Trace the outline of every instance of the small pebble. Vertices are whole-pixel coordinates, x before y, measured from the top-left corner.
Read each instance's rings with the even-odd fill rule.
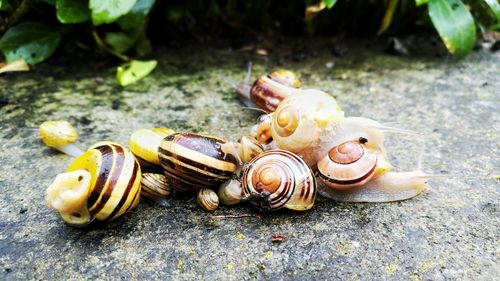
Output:
[[[21,214],[23,214],[27,212],[29,210],[26,208],[21,208],[19,212]]]
[[[283,236],[285,235],[279,234],[273,234],[271,240],[274,243],[279,243],[283,241],[285,237]]]
[[[395,38],[391,38],[389,41],[388,45],[386,48],[385,52],[389,54],[396,55],[408,55],[409,53],[408,49],[406,47],[399,39]]]
[[[0,99],[0,108],[8,104],[9,102],[9,97],[7,96],[2,96]]]
[[[120,106],[120,100],[114,100],[113,99],[111,108],[114,110],[118,110]]]
[[[500,50],[500,40],[498,40],[494,43],[493,43],[491,47],[490,46],[490,50],[493,52],[497,52],[496,51]]]

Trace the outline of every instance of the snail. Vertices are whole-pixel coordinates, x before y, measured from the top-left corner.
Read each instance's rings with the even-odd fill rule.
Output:
[[[58,211],[64,221],[70,225],[83,226],[91,222],[95,219],[101,221],[107,221],[116,219],[137,205],[140,198],[141,184],[141,169],[133,154],[121,145],[110,142],[101,142],[94,145],[84,153],[75,159],[65,173],[57,175],[52,184],[47,188],[46,197],[49,206]]]
[[[243,194],[242,201],[247,201],[262,210],[267,211],[271,211],[283,208],[299,211],[309,210],[313,207],[317,191],[316,181],[312,171],[302,158],[291,152],[284,150],[269,150],[259,155],[247,164],[243,170],[242,183]]]
[[[243,136],[235,143],[231,142],[227,142],[221,145],[221,150],[225,153],[232,154],[239,159],[240,163],[245,163],[250,161],[256,156],[265,151],[264,147],[252,136]]]
[[[161,173],[152,172],[142,173],[141,188],[141,193],[142,195],[151,199],[159,199],[168,197],[172,193],[173,189],[168,183],[168,181],[165,176]]]
[[[206,211],[213,211],[218,208],[219,204],[219,198],[215,192],[211,189],[207,188],[202,188],[198,191],[197,196],[197,201],[200,206]]]
[[[271,143],[273,140],[271,132],[272,121],[273,115],[271,112],[270,114],[266,114],[259,117],[257,124],[253,127],[252,128],[250,134],[255,137],[256,140],[262,145],[267,146],[265,147],[271,146]]]
[[[251,71],[251,63],[248,64],[247,72],[243,81],[239,83],[223,75],[220,76],[236,89],[243,103],[248,106],[255,106],[267,112],[272,112],[275,110],[282,100],[296,91],[301,87],[301,82],[293,72],[285,69],[280,69],[258,78],[250,88],[249,84]]]
[[[144,166],[157,165],[161,165],[158,156],[158,148],[161,141],[164,138],[175,133],[172,129],[166,128],[154,128],[152,129],[141,129],[134,132],[131,136],[129,142],[129,146],[130,150],[138,159],[140,163]]]
[[[224,205],[228,205],[228,206],[237,204],[241,202],[242,196],[242,188],[240,180],[236,178],[234,178],[227,181],[222,185],[219,187],[218,196],[220,200]]]
[[[78,135],[75,129],[69,122],[65,121],[46,121],[40,125],[39,130],[40,136],[43,142],[48,146],[56,149],[71,156],[77,157],[83,153],[74,143],[77,139]]]
[[[278,148],[290,151],[298,154],[303,157],[307,164],[314,168],[318,159],[324,155],[319,153],[317,147],[323,147],[327,136],[332,132],[334,127],[343,121],[344,117],[344,113],[338,105],[335,99],[326,93],[318,90],[307,89],[305,90],[300,90],[283,100],[272,115],[271,128],[272,137]]]
[[[382,151],[371,148],[366,145],[370,141],[361,137],[359,140],[345,142],[331,149],[329,153],[322,159],[318,163],[318,173],[325,186],[319,186],[319,192],[322,196],[339,201],[350,202],[388,202],[404,200],[411,198],[419,194],[425,190],[427,181],[431,178],[436,176],[427,174],[421,171],[420,159],[418,169],[408,172],[390,172],[390,164]]]
[[[215,137],[191,133],[179,133],[165,137],[160,143],[158,149],[158,156],[168,181],[177,191],[196,191],[203,187],[212,188],[217,188],[231,177],[241,163],[232,153],[227,153],[222,150],[222,146],[228,141]]]

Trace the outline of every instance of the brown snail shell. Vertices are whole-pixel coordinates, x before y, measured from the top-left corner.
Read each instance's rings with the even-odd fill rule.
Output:
[[[165,137],[160,143],[158,150],[159,159],[169,183],[176,190],[181,192],[186,191],[196,191],[203,187],[212,188],[216,188],[229,179],[237,168],[240,162],[230,153],[224,153],[220,147],[228,142],[222,139],[211,136],[201,135],[193,133],[180,133]]]
[[[197,201],[198,203],[204,210],[209,211],[213,211],[218,208],[219,204],[219,198],[216,193],[212,189],[206,188],[202,188],[198,191],[197,196]]]
[[[317,166],[320,177],[324,184],[333,189],[347,189],[359,187],[368,182],[375,174],[377,167],[377,153],[365,147],[364,143],[365,139],[353,141],[348,141],[332,148],[327,155],[320,160]]]
[[[250,99],[253,104],[262,109],[268,112],[273,112],[282,100],[300,88],[301,84],[297,77],[292,71],[281,69],[263,76],[262,76],[256,80],[250,90]]]
[[[298,156],[291,152],[283,150],[271,150],[263,153],[255,158],[245,166],[242,179],[243,196],[243,200],[248,201],[262,210],[269,211],[285,208],[296,210],[307,210],[312,208],[316,196],[317,188],[315,178],[312,171],[306,163]]]
[[[146,197],[153,199],[164,198],[168,197],[172,193],[173,189],[168,183],[167,179],[164,174],[158,173],[143,173],[141,183],[141,194]]]

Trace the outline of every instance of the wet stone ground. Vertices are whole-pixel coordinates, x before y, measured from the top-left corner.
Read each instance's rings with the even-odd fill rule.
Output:
[[[411,56],[396,56],[384,53],[381,46],[367,47],[357,43],[347,47],[348,53],[331,52],[331,45],[308,43],[306,47],[278,46],[267,56],[223,49],[159,50],[155,55],[160,64],[153,74],[135,85],[122,89],[114,81],[114,62],[97,57],[57,56],[28,73],[0,76],[0,164],[0,279],[58,279],[62,280],[101,279],[254,279],[433,280],[491,280],[499,276],[500,196],[500,54],[483,49],[458,62],[433,51]],[[429,189],[411,201],[383,204],[352,204],[318,200],[313,210],[303,213],[282,211],[264,215],[247,206],[222,207],[212,213],[203,212],[190,197],[174,197],[164,206],[145,200],[134,210],[116,221],[83,229],[69,227],[45,204],[44,191],[58,172],[63,172],[73,159],[44,146],[37,136],[36,127],[45,120],[65,119],[74,124],[80,133],[79,146],[83,148],[101,140],[113,140],[125,145],[134,129],[167,126],[177,130],[212,134],[234,140],[247,132],[258,116],[258,112],[243,109],[230,88],[217,75],[222,72],[235,79],[243,79],[246,62],[254,62],[254,76],[279,67],[286,67],[298,72],[305,86],[322,89],[334,95],[348,115],[369,117],[422,133],[414,136],[389,136],[386,143],[391,160],[398,170],[414,169],[419,153],[424,150],[424,170],[451,177],[431,181]],[[280,243],[271,243],[272,234],[281,234],[286,238]],[[245,218],[219,218],[215,215],[253,215]]]

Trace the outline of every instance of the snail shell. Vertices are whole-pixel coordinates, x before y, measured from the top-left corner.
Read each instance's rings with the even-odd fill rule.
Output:
[[[114,220],[137,205],[139,201],[141,188],[140,184],[141,178],[141,170],[133,154],[120,145],[112,142],[102,142],[96,144],[83,154],[74,160],[65,173],[58,175],[52,184],[48,187],[46,198],[49,206],[57,210],[65,222],[72,225],[80,226],[88,224],[94,219],[101,221]]]
[[[193,133],[180,133],[168,136],[161,141],[158,152],[160,162],[165,171],[165,174],[170,184],[178,191],[194,191],[203,187],[216,188],[230,178],[239,165],[239,161],[230,153],[224,153],[220,147],[228,141],[211,136],[201,135]]]
[[[168,183],[167,179],[166,179],[165,175],[158,173],[143,173],[141,183],[141,194],[146,197],[153,199],[163,198],[168,197],[172,193],[173,189]]]
[[[364,145],[364,139],[345,142],[331,149],[329,153],[318,162],[317,166],[320,177],[323,183],[333,189],[347,189],[361,186],[370,180],[375,173],[377,166],[377,153],[368,149]]]
[[[159,145],[163,138],[164,138],[175,133],[176,132],[168,128],[155,128],[151,129],[141,129],[134,132],[131,136],[129,143],[129,147],[132,153],[139,159],[140,163],[144,166],[159,165],[160,163],[158,156],[158,149]]]
[[[218,208],[219,204],[219,198],[215,192],[211,189],[207,188],[202,188],[198,191],[197,196],[197,201],[198,203],[204,210],[209,211],[213,211]]]
[[[280,69],[269,74],[262,76],[256,80],[250,90],[250,99],[253,104],[262,109],[268,112],[274,112],[283,99],[296,91],[300,88],[301,84],[296,75],[292,72],[288,70]]]
[[[260,144],[265,145],[269,145],[272,141],[271,124],[272,126],[272,113],[260,116],[257,124],[253,127],[251,131],[251,135],[256,137],[255,138]]]
[[[338,124],[344,119],[344,114],[333,97],[319,90],[307,89],[309,90],[300,90],[296,92],[282,101],[272,116],[271,131],[272,137],[279,148],[296,153],[303,157],[307,164],[314,167],[319,159],[325,155],[317,153],[318,148],[324,147],[324,136],[328,135],[333,129]]]
[[[244,168],[242,180],[243,196],[243,200],[248,201],[262,210],[269,211],[285,208],[301,211],[310,209],[313,206],[317,191],[315,178],[309,166],[297,155],[288,151],[282,150],[271,150],[263,153],[255,158]]]
[[[42,140],[47,146],[52,147],[72,156],[78,156],[84,153],[73,144],[77,139],[78,135],[75,129],[69,122],[65,121],[46,121],[40,125],[39,130],[40,136]]]
[[[232,179],[227,181],[222,185],[220,187],[218,193],[219,198],[221,202],[225,205],[234,205],[240,203],[240,202],[242,198],[242,189],[241,182],[237,179]]]

